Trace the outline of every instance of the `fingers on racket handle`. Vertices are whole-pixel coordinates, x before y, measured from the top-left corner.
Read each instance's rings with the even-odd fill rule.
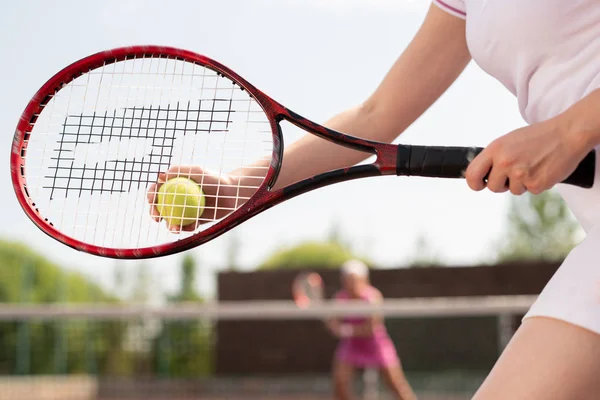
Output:
[[[398,149],[397,164],[397,175],[411,175],[428,177],[451,178],[464,178],[464,172],[470,163],[484,148],[474,147],[448,147],[426,146],[406,146],[400,145]],[[591,188],[594,182],[596,165],[596,155],[595,151],[591,151],[580,163],[575,171],[566,179],[562,183],[576,186],[584,188]]]

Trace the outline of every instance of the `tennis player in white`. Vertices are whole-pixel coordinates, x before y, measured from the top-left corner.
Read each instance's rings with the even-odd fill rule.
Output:
[[[325,125],[336,130],[368,139],[391,142],[419,117],[456,79],[472,59],[516,96],[521,113],[528,125],[496,139],[473,161],[466,172],[467,184],[474,190],[509,191],[518,196],[527,191],[535,194],[550,189],[569,175],[588,152],[600,145],[600,0],[433,0],[422,26],[373,94],[361,104],[330,119]],[[586,231],[587,237],[568,257],[544,290],[475,396],[476,400],[600,400],[600,171],[596,171],[596,187],[588,190],[558,185],[560,192]],[[276,183],[277,188],[328,170],[350,166],[366,159],[366,154],[331,144],[313,135],[307,135],[286,148],[285,160]],[[236,186],[245,184],[242,171],[218,179]],[[199,167],[186,167],[191,174],[203,175]],[[486,185],[483,180],[489,170],[489,179]]]

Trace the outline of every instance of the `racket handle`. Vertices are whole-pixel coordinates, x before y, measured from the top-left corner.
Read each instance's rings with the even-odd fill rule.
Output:
[[[483,149],[478,147],[451,147],[398,145],[396,175],[447,178],[464,178],[464,172],[470,163]],[[566,179],[562,183],[590,189],[594,182],[596,162],[596,156],[595,151],[591,151],[580,163],[575,171]]]

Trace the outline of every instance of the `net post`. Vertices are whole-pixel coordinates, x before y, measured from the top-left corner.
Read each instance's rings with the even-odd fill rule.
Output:
[[[68,339],[66,333],[67,328],[65,325],[69,323],[62,323],[59,319],[53,323],[53,329],[55,334],[54,345],[54,372],[63,375],[67,373],[68,353]],[[67,297],[68,283],[66,274],[62,274],[57,285],[56,290],[57,290],[56,295],[60,303],[66,303]]]
[[[16,364],[16,373],[19,375],[26,375],[30,373],[31,355],[31,347],[30,322],[26,320],[22,320],[17,326]],[[28,257],[23,264],[21,276],[21,289],[20,300],[21,304],[28,304],[31,300],[31,295],[34,277],[34,268],[33,261]]]
[[[378,373],[377,369],[373,368],[365,368],[362,376],[363,380],[364,394],[364,400],[379,400],[378,379]]]
[[[497,316],[498,345],[498,355],[502,354],[512,337],[514,333],[514,315],[509,313],[502,313]]]
[[[94,342],[96,338],[95,334],[95,330],[101,325],[94,321],[85,320],[84,325],[85,323],[84,350],[85,367],[87,374],[92,375],[96,375],[98,371],[97,369],[97,365]],[[88,293],[88,297],[94,302],[98,301],[95,296],[96,292],[90,282],[86,286]]]

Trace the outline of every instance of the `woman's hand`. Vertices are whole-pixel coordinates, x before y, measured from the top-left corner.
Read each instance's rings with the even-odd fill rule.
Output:
[[[336,319],[329,319],[325,321],[325,324],[327,328],[331,333],[333,335],[336,337],[339,337],[340,331],[339,333],[340,327],[340,321]]]
[[[339,339],[351,337],[355,335],[355,327],[351,325],[342,323],[339,319],[330,319],[325,322],[326,326],[332,335]]]
[[[171,178],[180,177],[186,177],[191,179],[200,185],[205,195],[206,202],[204,211],[201,217],[196,223],[184,226],[167,226],[172,232],[187,231],[192,231],[202,224],[223,218],[241,206],[247,199],[239,196],[238,184],[239,180],[231,176],[221,176],[205,171],[200,166],[173,166],[165,173],[160,173],[157,184],[152,184],[149,189],[147,195],[148,201],[151,206],[150,211],[151,216],[156,222],[160,222],[162,218],[156,206],[156,195],[162,184]]]
[[[527,191],[533,194],[537,194],[550,189],[556,184],[561,182],[574,172],[580,162],[593,148],[585,135],[577,135],[565,127],[558,118],[534,124],[511,132],[495,140],[474,159],[466,170],[465,177],[470,188],[479,191],[486,187],[495,192],[500,193],[509,190],[516,195],[520,195]]]

